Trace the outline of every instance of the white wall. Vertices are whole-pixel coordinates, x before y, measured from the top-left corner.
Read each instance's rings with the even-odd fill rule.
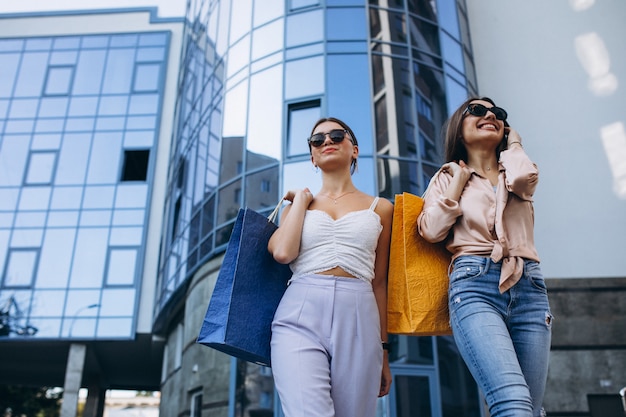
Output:
[[[491,0],[467,0],[468,13],[480,93],[489,96],[508,111],[510,124],[520,132],[527,152],[540,168],[540,184],[535,196],[536,242],[546,278],[621,277],[626,275],[626,135],[626,19],[626,0],[525,0],[513,1]],[[594,37],[602,42],[605,49],[594,47],[583,54],[596,65],[584,67],[577,51],[577,38],[584,35]],[[612,135],[604,134],[618,145],[608,154],[603,144],[603,130],[608,126],[615,128]],[[614,175],[621,175],[621,193],[614,189]],[[599,80],[595,90],[589,88],[591,73]],[[622,166],[611,168],[609,158],[616,160]]]

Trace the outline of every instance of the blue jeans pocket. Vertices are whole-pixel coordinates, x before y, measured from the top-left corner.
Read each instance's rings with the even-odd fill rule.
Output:
[[[470,279],[476,278],[482,275],[485,268],[483,263],[472,260],[466,260],[461,258],[461,259],[455,262],[452,270],[450,274],[450,286],[458,282]]]
[[[524,268],[524,272],[527,276],[531,283],[533,287],[543,292],[543,293],[547,293],[547,287],[539,263],[534,261],[526,261]]]

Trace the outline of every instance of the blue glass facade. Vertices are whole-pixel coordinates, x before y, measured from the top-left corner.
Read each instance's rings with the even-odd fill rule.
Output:
[[[12,337],[91,339],[129,339],[134,337],[154,161],[170,36],[169,32],[160,32],[0,39],[0,195],[0,305],[8,323],[3,329],[3,336]]]
[[[358,172],[352,178],[359,189],[393,200],[395,194],[408,191],[419,195],[442,161],[440,129],[450,110],[475,90],[463,2],[414,0],[375,1],[353,0],[266,0],[208,1],[198,0],[187,3],[187,27],[176,118],[177,126],[170,165],[155,316],[157,332],[163,330],[197,270],[225,249],[238,208],[245,206],[269,213],[286,190],[307,187],[316,192],[322,181],[313,169],[306,140],[313,123],[321,116],[336,116],[348,122],[359,140]],[[450,338],[394,336],[392,362],[395,387],[390,396],[381,401],[381,415],[407,416],[414,415],[443,416],[480,415],[479,395]],[[232,366],[229,412],[235,415],[260,409],[281,415],[272,390],[271,374],[253,365],[239,362]],[[192,403],[203,401],[196,385]],[[166,390],[174,389],[176,379],[163,383]],[[184,309],[206,309],[206,303]],[[243,391],[253,393],[243,399],[238,393]]]

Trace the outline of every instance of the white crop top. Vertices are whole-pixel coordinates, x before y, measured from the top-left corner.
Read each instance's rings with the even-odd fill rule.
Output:
[[[350,212],[336,220],[322,210],[307,210],[304,219],[299,256],[289,264],[293,274],[291,281],[304,275],[326,271],[335,267],[339,267],[357,278],[369,282],[373,281],[374,273],[375,253],[382,227],[379,216],[374,210],[380,198],[376,197],[369,209]]]

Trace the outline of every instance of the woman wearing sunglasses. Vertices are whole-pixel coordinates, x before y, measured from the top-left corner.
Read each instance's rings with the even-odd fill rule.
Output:
[[[552,319],[546,288],[533,238],[534,216],[533,197],[538,181],[538,169],[524,151],[520,135],[507,124],[507,111],[496,106],[490,98],[470,98],[458,108],[446,123],[444,145],[446,162],[433,178],[425,197],[424,208],[418,219],[418,232],[429,242],[444,241],[453,258],[450,270],[449,303],[451,325],[458,349],[485,397],[491,417],[504,416],[541,416],[548,367]]]
[[[292,203],[283,210],[279,227],[269,241],[268,248],[278,262],[290,265],[293,276],[276,312],[272,324],[271,357],[273,375],[285,416],[290,417],[303,416],[374,417],[376,413],[376,398],[388,394],[391,381],[387,352],[386,299],[388,258],[393,207],[389,201],[363,193],[356,188],[351,177],[357,165],[358,143],[351,128],[337,118],[324,118],[315,123],[308,141],[312,164],[321,171],[322,187],[315,196],[306,188],[286,192],[284,199]]]

